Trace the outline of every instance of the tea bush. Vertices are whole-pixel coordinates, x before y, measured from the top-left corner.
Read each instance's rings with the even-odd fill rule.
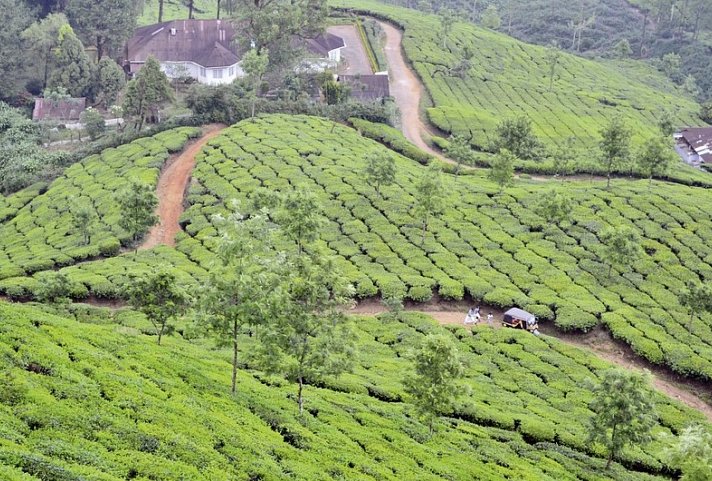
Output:
[[[467,364],[466,381],[473,389],[443,421],[432,438],[414,417],[400,380],[411,365],[405,355],[421,342],[426,333],[441,329],[426,316],[404,314],[401,321],[360,317],[354,324],[361,353],[353,373],[317,386],[306,386],[306,414],[298,418],[293,385],[248,368],[238,371],[238,394],[229,395],[230,353],[199,340],[189,342],[176,335],[167,336],[162,347],[137,330],[106,323],[104,312],[95,312],[99,320],[82,323],[39,307],[0,303],[0,476],[23,481],[96,479],[100,480],[151,479],[157,481],[227,479],[269,479],[326,480],[335,478],[396,480],[499,479],[652,481],[666,478],[652,474],[668,468],[661,460],[663,451],[676,441],[675,433],[688,423],[702,420],[700,415],[663,396],[655,394],[661,421],[654,429],[654,441],[643,448],[623,451],[622,464],[615,463],[610,471],[601,471],[606,461],[589,455],[584,447],[590,395],[581,385],[585,379],[595,380],[610,365],[546,336],[540,338],[521,332],[476,328],[474,335],[453,328],[453,336]],[[243,348],[247,353],[252,347],[249,340]]]

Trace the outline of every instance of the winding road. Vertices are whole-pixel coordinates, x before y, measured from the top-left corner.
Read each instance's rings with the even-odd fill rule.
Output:
[[[423,135],[429,131],[420,116],[420,107],[424,90],[419,78],[406,62],[402,49],[402,41],[403,31],[388,23],[380,21],[379,22],[386,36],[384,50],[389,68],[390,88],[391,94],[395,99],[401,114],[401,128],[406,138],[421,149],[443,160],[447,160],[439,153],[430,147],[423,139]]]

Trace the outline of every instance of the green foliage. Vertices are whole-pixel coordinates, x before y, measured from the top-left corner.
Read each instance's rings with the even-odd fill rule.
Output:
[[[679,481],[710,481],[712,478],[712,435],[708,429],[701,425],[694,425],[685,429],[679,437],[678,444],[671,449],[669,454],[673,463],[681,466],[682,475]]]
[[[364,171],[366,178],[370,184],[374,185],[376,191],[380,196],[380,186],[390,186],[395,182],[396,172],[395,160],[392,156],[382,152],[380,155],[374,154],[368,157],[366,167]]]
[[[145,121],[152,115],[156,116],[159,106],[165,102],[173,100],[173,93],[169,80],[161,70],[159,62],[153,56],[149,56],[145,63],[136,75],[128,84],[122,106],[126,115],[133,116],[138,118],[137,127],[140,132]]]
[[[38,286],[35,292],[35,296],[39,302],[55,304],[67,303],[71,301],[70,297],[72,292],[70,280],[66,274],[61,272],[43,272],[37,277]]]
[[[532,122],[528,117],[520,116],[520,117],[505,119],[498,124],[495,132],[496,137],[491,147],[491,151],[498,152],[503,149],[507,149],[518,158],[525,159],[536,159],[540,157],[540,153],[541,145],[532,130]]]
[[[679,298],[680,305],[684,307],[689,311],[690,319],[687,330],[691,331],[695,315],[701,315],[705,313],[712,313],[712,288],[709,284],[690,281],[680,293]]]
[[[515,41],[510,37],[463,22],[457,23],[447,42],[451,49],[443,49],[438,17],[395,7],[371,0],[339,0],[336,4],[374,13],[398,24],[405,29],[403,48],[408,59],[423,82],[433,104],[427,111],[428,120],[445,133],[464,135],[479,149],[488,150],[495,139],[497,124],[504,118],[512,118],[524,114],[531,119],[534,133],[548,149],[557,146],[570,137],[575,137],[578,147],[593,148],[597,142],[597,133],[614,115],[620,115],[636,132],[634,140],[637,144],[657,130],[655,116],[663,107],[675,106],[675,125],[698,125],[699,105],[652,67],[641,62],[595,61],[562,52],[556,66],[555,82],[551,91],[547,88],[552,64],[547,59],[547,48]],[[510,0],[510,9],[502,2],[499,10],[528,21],[541,10],[553,11],[557,17],[580,10],[561,0],[556,1],[558,8],[550,7],[551,2],[537,2],[537,8],[531,7],[531,1]],[[468,54],[472,55],[469,68],[461,75],[441,75],[436,73],[456,67]],[[540,42],[549,46],[552,40],[563,42],[572,38],[572,32],[558,32]],[[586,155],[576,166],[583,170],[595,168]],[[577,31],[577,44],[580,35],[589,36],[591,24]],[[628,31],[628,25],[624,24],[615,33]],[[538,25],[556,24],[543,18]],[[596,8],[587,6],[588,19]],[[602,16],[596,15],[595,26],[600,24]],[[574,23],[579,24],[581,19],[573,18]]]
[[[251,117],[255,116],[256,99],[260,92],[259,92],[262,79],[266,72],[269,62],[269,51],[266,49],[260,51],[254,47],[244,55],[241,62],[241,66],[245,73],[247,82],[250,86],[249,92],[252,102]]]
[[[682,80],[681,65],[681,58],[679,54],[670,52],[662,56],[660,60],[659,67],[662,72],[674,82],[678,83]]]
[[[629,266],[633,263],[640,257],[642,253],[640,236],[636,231],[629,227],[624,225],[608,227],[599,234],[600,241],[605,245],[605,259],[609,264],[609,277],[613,265],[623,268]]]
[[[65,88],[72,97],[92,97],[91,87],[94,76],[94,68],[89,59],[80,40],[79,40],[70,26],[66,24],[59,28],[57,46],[54,51],[55,61],[55,66],[49,79],[48,86],[55,89],[59,87]]]
[[[57,46],[59,39],[59,31],[61,27],[69,23],[66,17],[63,13],[51,13],[35,23],[22,32],[22,37],[26,42],[35,57],[42,64],[35,64],[38,68],[37,74],[41,77],[41,89],[46,88],[50,70],[53,65],[53,51]]]
[[[614,46],[612,52],[614,57],[620,59],[625,59],[631,57],[633,53],[630,43],[627,39],[622,39]]]
[[[84,246],[90,244],[91,240],[91,235],[98,220],[98,217],[94,208],[84,197],[82,200],[71,199],[78,203],[72,217],[74,229],[80,233],[83,239]]]
[[[604,374],[603,378],[593,391],[593,399],[589,405],[590,409],[594,413],[590,420],[588,442],[598,443],[604,446],[608,454],[608,460],[606,468],[610,467],[613,459],[618,456],[621,450],[628,444],[640,445],[652,441],[651,431],[656,422],[655,405],[651,398],[650,383],[650,375],[620,370],[610,370]]]
[[[625,123],[621,117],[616,116],[612,118],[605,128],[600,131],[601,139],[599,143],[601,154],[600,160],[606,172],[607,178],[607,187],[610,187],[610,181],[612,172],[616,169],[620,168],[628,162],[630,153],[630,146],[632,134],[632,130]]]
[[[7,13],[3,27],[0,33],[0,72],[4,72],[0,77],[0,101],[9,100],[18,92],[15,84],[17,72],[21,72],[28,62],[21,35],[23,31],[31,25],[33,21],[32,11],[26,2],[19,0],[0,0],[0,11]]]
[[[119,94],[123,89],[125,85],[125,73],[117,63],[108,57],[104,57],[99,61],[97,69],[97,87],[98,97],[105,108],[109,108],[115,103],[118,98]]]
[[[440,213],[444,207],[443,188],[441,177],[441,173],[438,167],[433,164],[427,171],[423,173],[418,183],[415,198],[414,215],[421,220],[422,232],[421,245],[424,244],[427,230],[431,217]]]
[[[433,423],[438,416],[451,410],[457,398],[467,393],[460,381],[465,372],[457,347],[450,337],[443,334],[431,334],[424,339],[421,345],[413,355],[414,371],[404,382],[405,391],[412,396],[414,404],[422,417],[426,419],[431,433],[433,432]]]
[[[378,477],[387,481],[436,478],[497,480],[522,477],[544,481],[574,481],[578,479],[610,479],[616,481],[661,481],[668,478],[642,472],[662,470],[662,454],[678,440],[671,430],[682,431],[689,422],[705,423],[701,415],[657,393],[651,394],[663,419],[655,428],[655,441],[638,449],[624,449],[620,459],[635,470],[614,463],[604,476],[600,470],[601,460],[586,453],[585,440],[591,395],[579,381],[600,377],[609,365],[549,337],[487,328],[476,329],[477,335],[442,329],[426,316],[411,313],[389,323],[362,316],[354,324],[359,350],[369,355],[356,358],[353,373],[318,384],[301,419],[294,408],[293,386],[254,369],[239,371],[240,393],[229,396],[230,353],[198,340],[186,341],[178,335],[167,337],[160,347],[130,321],[136,313],[123,312],[121,324],[103,324],[94,313],[81,323],[36,306],[0,303],[0,357],[0,412],[2,439],[0,446],[0,477],[21,481],[36,480],[26,472],[60,473],[67,479],[92,478],[107,481],[121,481],[129,477],[159,481],[226,479],[278,479],[290,477],[298,481],[325,481],[337,473],[348,479]],[[428,333],[434,332],[451,338],[466,366],[462,392],[471,385],[471,394],[452,406],[453,416],[439,426],[437,435],[429,439],[427,430],[412,418],[401,379],[412,366],[406,354],[422,345]],[[254,338],[245,337],[245,353],[256,347]],[[518,431],[514,426],[514,419],[522,420]]]
[[[496,156],[491,165],[491,168],[488,174],[489,179],[498,185],[500,194],[503,192],[506,187],[512,185],[514,178],[514,164],[516,160],[516,156],[507,149],[501,149]]]
[[[449,137],[449,143],[445,150],[446,155],[457,162],[457,166],[456,173],[459,173],[461,165],[470,166],[474,165],[474,153],[472,150],[470,143],[464,136],[457,135]]]
[[[122,229],[128,233],[132,241],[136,242],[147,230],[158,222],[158,219],[154,212],[158,204],[158,200],[152,185],[141,183],[137,181],[132,181],[126,188],[117,194],[116,201],[121,211],[121,217],[118,224]]]
[[[67,154],[60,152],[49,152],[41,146],[42,138],[41,131],[38,125],[27,118],[18,110],[10,107],[6,103],[0,102],[0,192],[5,193],[15,192],[32,184],[50,177],[67,161]]]
[[[135,26],[138,9],[136,3],[132,0],[73,0],[67,3],[66,13],[72,25],[76,25],[77,33],[84,39],[85,43],[91,42],[96,47],[99,60],[109,54],[117,56],[121,53],[125,43],[132,34]]]
[[[544,194],[543,194],[536,208],[536,213],[545,219],[548,223],[552,223],[558,226],[569,218],[572,204],[570,199],[559,190],[552,190]]]
[[[488,5],[482,14],[481,20],[481,24],[483,27],[495,30],[499,29],[502,21],[497,8],[495,5]]]
[[[641,171],[647,173],[651,185],[653,176],[662,176],[668,171],[674,162],[678,160],[673,148],[672,141],[667,137],[656,136],[651,138],[645,143],[636,160],[639,166]]]
[[[95,109],[89,106],[81,115],[81,121],[84,125],[85,129],[92,140],[98,139],[106,130],[106,123],[102,115]]]
[[[129,300],[133,308],[143,313],[154,326],[157,337],[157,342],[160,346],[162,337],[171,319],[181,315],[187,307],[189,302],[187,295],[176,284],[176,279],[174,275],[168,272],[159,272],[159,273],[138,279],[129,287]]]

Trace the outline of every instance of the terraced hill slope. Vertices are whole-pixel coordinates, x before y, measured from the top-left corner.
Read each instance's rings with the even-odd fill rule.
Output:
[[[494,306],[526,308],[566,330],[589,330],[600,322],[650,362],[667,365],[678,373],[712,380],[712,319],[706,314],[689,324],[689,314],[678,302],[679,293],[690,279],[712,279],[712,200],[709,190],[655,182],[651,191],[646,181],[615,181],[613,189],[606,190],[603,183],[521,181],[500,196],[495,185],[476,175],[460,177],[442,174],[446,209],[430,223],[425,242],[421,243],[421,223],[414,210],[415,185],[426,171],[423,166],[393,153],[398,171],[395,185],[382,188],[382,197],[363,177],[368,155],[389,152],[381,145],[360,136],[355,130],[312,117],[273,115],[229,127],[199,155],[182,222],[186,232],[178,234],[176,249],[164,247],[62,268],[75,283],[75,295],[120,296],[126,282],[159,266],[171,267],[185,284],[198,283],[215,261],[216,230],[211,215],[225,212],[233,199],[241,200],[243,212],[250,212],[252,196],[260,186],[283,192],[302,185],[319,195],[329,222],[320,235],[322,247],[335,256],[361,297],[371,297],[386,289],[397,289],[412,301],[426,301],[436,292],[441,298],[458,299],[468,296]],[[639,233],[644,254],[633,265],[614,266],[610,277],[606,251],[598,236],[608,225],[627,225]],[[571,217],[558,227],[535,213],[540,198],[554,188],[571,199]],[[19,298],[30,295],[38,285],[37,278],[13,275],[0,281],[0,292]],[[27,225],[43,226],[44,210],[22,208],[19,215]],[[58,264],[49,257],[46,269],[77,262],[71,259]],[[54,196],[54,185],[32,203],[42,205],[42,196]],[[44,237],[27,236],[39,250]],[[11,269],[23,270],[23,265],[7,262]],[[3,250],[15,248],[1,243]]]
[[[638,141],[657,131],[657,117],[664,108],[671,111],[678,125],[700,124],[698,104],[653,69],[639,62],[598,62],[563,53],[557,64],[554,81],[550,88],[550,64],[545,47],[526,44],[505,35],[467,23],[457,23],[446,40],[442,37],[438,17],[406,9],[387,6],[372,0],[340,0],[334,4],[376,14],[405,27],[403,48],[432,98],[433,106],[426,110],[430,121],[443,131],[471,136],[474,145],[487,149],[495,127],[503,118],[526,115],[532,119],[536,133],[553,145],[574,136],[582,146],[592,147],[597,143],[599,131],[613,115],[621,115],[634,130]],[[471,68],[456,76],[461,60],[471,54]]]
[[[111,324],[97,313],[82,324],[31,306],[0,304],[0,478],[22,481],[150,479],[156,481],[194,480],[290,479],[311,481],[332,479],[385,480],[418,479],[428,481],[451,479],[591,480],[650,481],[663,478],[643,473],[660,471],[663,450],[675,440],[674,434],[689,422],[702,420],[699,415],[655,394],[660,419],[653,442],[643,449],[625,451],[622,462],[638,472],[617,464],[605,472],[605,460],[584,453],[589,393],[579,385],[584,380],[594,381],[609,365],[549,338],[536,338],[526,333],[482,328],[473,336],[459,327],[452,332],[468,362],[467,383],[473,387],[430,439],[427,428],[414,419],[400,380],[410,367],[406,355],[426,334],[440,328],[422,316],[406,316],[401,322],[361,318],[356,321],[361,356],[353,373],[318,387],[306,387],[306,413],[300,420],[294,400],[294,386],[250,369],[239,372],[237,396],[229,396],[229,354],[170,336],[162,347],[130,327]]]

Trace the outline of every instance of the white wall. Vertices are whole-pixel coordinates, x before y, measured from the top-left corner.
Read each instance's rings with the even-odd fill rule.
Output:
[[[244,76],[244,72],[241,67],[239,62],[234,65],[228,67],[214,68],[205,68],[193,62],[161,62],[161,70],[170,78],[174,78],[182,76],[189,76],[195,79],[200,83],[210,85],[214,85],[227,84],[233,82],[236,78]],[[216,72],[221,72],[219,79],[215,75]],[[230,74],[231,68],[233,73]]]

